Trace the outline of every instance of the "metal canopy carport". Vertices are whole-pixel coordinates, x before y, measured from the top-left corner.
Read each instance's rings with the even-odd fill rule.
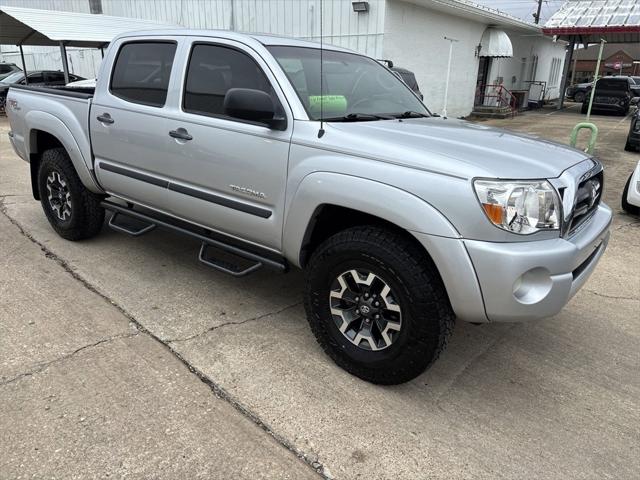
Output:
[[[95,14],[91,14],[1,6],[0,4],[0,44],[15,45],[20,48],[23,69],[27,78],[24,57],[22,49],[23,45],[44,46],[59,46],[61,51],[65,80],[69,81],[66,46],[93,48],[102,48],[111,42],[113,38],[122,33],[130,31],[164,28],[168,25],[153,21],[133,19]]]
[[[578,0],[569,0],[547,21],[543,28],[544,34],[568,41],[570,45],[567,51],[561,87],[561,94],[558,108],[562,108],[567,81],[568,72],[575,44],[583,44],[598,43],[602,41],[613,43],[635,43],[640,42],[640,0],[596,0],[592,1]]]

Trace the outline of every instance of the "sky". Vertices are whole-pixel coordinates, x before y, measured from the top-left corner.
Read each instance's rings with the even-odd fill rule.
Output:
[[[487,6],[502,11],[531,22],[534,20],[533,15],[537,11],[538,0],[469,0],[475,3]],[[540,24],[543,24],[551,15],[557,11],[564,2],[564,0],[547,0],[542,3],[541,18]]]

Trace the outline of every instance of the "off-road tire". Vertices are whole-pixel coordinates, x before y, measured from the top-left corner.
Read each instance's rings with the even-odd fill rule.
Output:
[[[622,196],[621,203],[622,208],[628,213],[634,215],[640,215],[640,207],[633,205],[629,204],[627,200],[628,193],[633,173],[629,177],[627,181],[623,190]]]
[[[49,222],[58,235],[65,239],[74,241],[86,239],[96,236],[100,231],[104,223],[105,211],[100,205],[101,197],[86,189],[79,178],[67,153],[64,148],[53,148],[43,152],[40,161],[38,176],[38,186],[42,207]],[[47,179],[53,172],[57,172],[66,184],[70,194],[71,212],[70,217],[65,220],[61,220],[53,209],[48,198]]]
[[[435,265],[421,247],[406,234],[374,226],[362,226],[348,229],[334,235],[322,243],[314,252],[305,271],[305,309],[312,330],[322,348],[338,365],[355,376],[375,384],[399,384],[417,377],[434,362],[445,348],[454,326],[455,317],[443,284]],[[384,279],[398,296],[397,301],[402,310],[402,327],[393,343],[383,350],[364,350],[350,342],[339,330],[330,311],[329,296],[332,283],[337,276],[351,269],[365,269]]]

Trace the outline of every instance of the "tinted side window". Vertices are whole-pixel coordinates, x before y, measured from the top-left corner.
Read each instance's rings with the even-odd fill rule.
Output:
[[[115,95],[128,101],[154,106],[161,107],[165,104],[172,64],[177,44],[166,42],[137,42],[123,45],[118,54],[115,64],[111,81],[110,91]]]
[[[247,55],[235,49],[219,46],[201,44],[193,46],[189,62],[185,85],[183,109],[188,112],[207,115],[220,116],[224,115],[223,103],[227,91],[232,88],[247,88],[260,90],[268,93],[275,99],[270,83],[256,62]]]
[[[12,67],[8,65],[4,65],[0,64],[0,74],[5,73],[7,73],[13,71]]]
[[[43,74],[39,73],[40,74],[33,74],[28,75],[28,80],[29,84],[33,84],[44,83],[44,79]]]
[[[46,74],[45,75],[45,82],[49,84],[64,84],[64,74],[61,72],[50,72]]]

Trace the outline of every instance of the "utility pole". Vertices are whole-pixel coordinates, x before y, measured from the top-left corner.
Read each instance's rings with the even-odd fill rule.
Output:
[[[541,11],[543,0],[538,0],[538,3],[537,12],[534,16],[534,22],[535,24],[539,24]]]
[[[452,58],[453,44],[460,40],[452,38],[445,36],[444,39],[450,42],[449,51],[447,70],[445,86],[444,98],[444,102],[442,114],[442,117],[446,119],[447,117],[447,104],[449,85],[451,68]]]

